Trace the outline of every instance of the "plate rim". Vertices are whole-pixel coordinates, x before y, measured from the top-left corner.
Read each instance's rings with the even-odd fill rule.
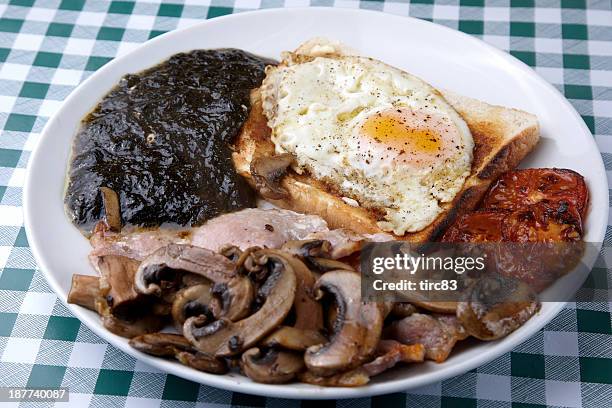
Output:
[[[124,339],[109,332],[93,319],[98,317],[95,313],[74,305],[69,304],[58,281],[50,271],[36,243],[38,239],[30,222],[32,209],[31,192],[34,184],[31,170],[41,154],[40,143],[68,105],[74,99],[78,99],[81,88],[103,76],[115,66],[121,64],[123,59],[142,47],[152,47],[159,42],[169,41],[172,37],[182,35],[186,32],[200,30],[202,26],[220,24],[230,19],[248,18],[253,15],[262,15],[279,13],[314,12],[345,14],[371,14],[382,15],[391,19],[401,19],[412,24],[432,25],[441,30],[453,35],[458,35],[462,41],[470,41],[475,45],[495,54],[525,74],[535,78],[555,94],[556,98],[578,118],[584,133],[592,134],[573,106],[555,87],[541,77],[530,67],[513,56],[477,38],[446,26],[409,16],[402,16],[374,10],[327,7],[295,7],[263,9],[236,13],[201,21],[189,27],[173,30],[140,44],[132,50],[115,58],[96,71],[74,89],[51,118],[46,123],[38,138],[29,158],[23,190],[22,208],[24,215],[24,224],[30,248],[39,269],[57,296],[81,322],[110,345],[119,349],[129,355],[167,373],[191,380],[202,384],[235,392],[240,392],[269,397],[301,399],[333,399],[366,397],[408,390],[459,375],[487,363],[514,348],[531,337],[558,314],[566,302],[555,302],[545,315],[540,314],[540,319],[529,328],[530,333],[523,334],[521,328],[475,358],[447,368],[442,372],[425,373],[416,378],[409,377],[355,388],[339,388],[314,386],[298,387],[293,384],[276,385],[253,383],[247,380],[241,381],[242,376],[208,374],[184,367],[170,361],[149,356],[130,347]],[[602,242],[605,232],[605,224],[595,234]],[[597,165],[603,170],[603,161],[600,156]]]

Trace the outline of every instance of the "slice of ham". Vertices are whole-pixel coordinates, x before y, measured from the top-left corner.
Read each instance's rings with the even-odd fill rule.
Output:
[[[227,245],[235,245],[242,249],[254,246],[273,248],[278,248],[290,240],[301,240],[313,232],[324,232],[329,231],[327,224],[323,219],[317,216],[300,214],[289,210],[271,209],[247,209],[219,216],[198,227],[183,229],[160,228],[152,230],[137,231],[129,233],[114,233],[102,230],[94,232],[90,240],[93,249],[90,255],[92,261],[99,257],[109,255],[116,255],[123,256],[137,260],[141,260],[158,249],[171,244],[189,244],[217,251]]]
[[[447,359],[457,341],[465,339],[468,335],[455,316],[449,315],[430,315],[415,313],[411,315],[393,323],[386,329],[383,335],[385,338],[396,340],[404,344],[422,344],[425,346],[426,358],[440,363]]]
[[[426,354],[425,347],[421,344],[406,345],[393,340],[380,340],[377,350],[378,357],[370,362],[363,365],[362,368],[370,377],[377,375],[393,367],[400,362],[407,363],[412,363],[423,362]]]

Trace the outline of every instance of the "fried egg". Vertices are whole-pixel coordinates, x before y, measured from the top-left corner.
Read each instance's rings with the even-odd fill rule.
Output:
[[[306,58],[288,55],[287,59],[277,67],[268,67],[262,87],[263,107],[277,153],[291,153],[295,158],[295,172],[304,172],[328,185],[348,203],[372,210],[378,215],[378,228],[398,235],[421,230],[433,222],[443,210],[441,205],[451,201],[460,190],[471,169],[473,146],[473,138],[465,121],[433,87],[415,76],[376,60],[358,56],[323,56]]]

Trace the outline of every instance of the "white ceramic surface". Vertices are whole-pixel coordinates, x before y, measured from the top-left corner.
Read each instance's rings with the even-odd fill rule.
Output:
[[[54,291],[65,302],[72,273],[94,273],[87,261],[89,244],[70,223],[64,213],[62,193],[71,143],[80,120],[123,75],[150,67],[178,52],[201,48],[237,47],[265,56],[278,58],[280,51],[293,49],[301,42],[315,36],[325,36],[342,41],[363,53],[404,69],[421,77],[435,86],[445,88],[492,103],[518,108],[537,114],[541,125],[542,142],[523,163],[524,167],[564,167],[573,169],[584,175],[589,185],[592,200],[586,224],[586,241],[603,241],[608,212],[608,191],[603,163],[592,136],[580,117],[563,96],[528,67],[511,56],[467,35],[429,22],[368,11],[324,8],[304,9],[277,9],[232,15],[210,20],[186,29],[171,32],[149,41],[128,54],[114,60],[100,69],[74,91],[47,125],[30,160],[24,195],[24,207],[27,233],[34,256]],[[272,385],[256,384],[239,375],[217,376],[196,371],[173,362],[148,356],[131,349],[125,340],[106,331],[94,313],[73,305],[67,305],[77,318],[114,346],[164,371],[212,386],[247,393],[286,398],[332,398],[361,397],[406,390],[463,373],[495,358],[528,338],[554,317],[562,307],[562,303],[545,303],[540,313],[511,335],[498,342],[472,342],[460,347],[444,364],[424,363],[390,371],[374,379],[371,384],[360,388],[323,388],[302,384]]]

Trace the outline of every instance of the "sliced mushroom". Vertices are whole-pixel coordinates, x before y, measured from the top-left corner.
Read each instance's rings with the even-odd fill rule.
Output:
[[[334,259],[338,259],[350,256],[361,250],[363,244],[369,236],[356,233],[351,230],[343,228],[314,232],[308,235],[307,238],[325,240],[330,242],[331,250],[327,257]]]
[[[250,170],[252,176],[255,182],[255,186],[258,192],[265,198],[275,200],[283,199],[288,197],[288,193],[280,184],[287,171],[288,167],[292,164],[293,158],[291,154],[282,154],[273,156],[263,156],[255,158],[251,163]]]
[[[94,268],[99,272],[100,276],[99,284],[101,296],[105,298],[111,314],[121,317],[131,316],[135,314],[137,309],[141,309],[141,303],[147,303],[148,299],[136,291],[134,285],[134,277],[139,264],[138,261],[123,256],[113,255],[108,255],[95,258]]]
[[[211,284],[199,284],[181,289],[176,295],[172,307],[171,312],[174,323],[177,328],[181,330],[186,319],[193,316],[206,315],[211,315],[210,306],[209,306],[212,300],[211,288]]]
[[[235,276],[226,282],[216,283],[212,288],[211,292],[215,297],[211,303],[211,308],[213,315],[217,318],[223,317],[231,321],[237,321],[247,316],[251,310],[251,305],[255,296],[255,289],[250,279],[244,276]]]
[[[418,311],[417,307],[410,303],[406,302],[397,302],[392,305],[391,314],[396,317],[402,318],[410,316]]]
[[[139,302],[131,301],[127,303],[122,303],[124,310],[120,310],[121,316],[113,315],[112,303],[107,299],[113,299],[112,295],[104,297],[100,287],[101,278],[94,276],[81,275],[75,274],[73,276],[71,289],[67,301],[70,303],[78,304],[98,313],[100,316],[103,326],[113,333],[123,337],[129,338],[143,334],[158,331],[166,324],[166,318],[162,315],[153,312],[155,304],[153,304],[146,299]],[[107,286],[106,293],[113,293]]]
[[[181,244],[171,244],[157,250],[142,261],[136,273],[135,280],[136,290],[141,293],[160,296],[162,291],[161,285],[163,281],[173,281],[177,279],[177,271],[189,272],[203,276],[214,283],[225,282],[234,275],[234,264],[226,257],[204,248]]]
[[[129,342],[130,346],[144,353],[161,357],[173,357],[178,352],[192,350],[192,346],[190,342],[181,335],[169,333],[150,333],[132,338]]]
[[[280,351],[273,349],[269,349],[263,353],[259,348],[251,348],[243,353],[240,366],[242,370],[248,377],[257,382],[275,384],[286,383],[294,379],[297,373],[303,371],[304,367],[304,361],[302,355],[287,351]]]
[[[383,321],[383,314],[377,303],[361,302],[361,279],[359,275],[353,272],[345,271],[331,271],[322,275],[316,283],[318,298],[322,297],[325,291],[334,295],[338,311],[334,326],[334,332],[329,343],[308,348],[305,354],[305,362],[309,370],[316,375],[329,376],[339,372],[349,370],[363,363],[373,354],[380,339]]]
[[[266,258],[265,255],[259,255],[262,248],[258,247],[250,247],[243,251],[236,263],[236,270],[241,274],[249,276],[257,282],[261,282],[266,278],[269,271],[265,266],[266,262]]]
[[[328,333],[333,333],[335,329],[335,325],[338,317],[339,309],[335,299],[331,299],[327,300],[325,310],[326,314],[325,319],[325,326]]]
[[[365,385],[369,382],[370,378],[363,370],[356,369],[350,371],[329,376],[324,376],[318,375],[310,371],[303,372],[298,375],[300,381],[308,384],[331,387],[356,387]]]
[[[202,371],[219,374],[225,374],[228,370],[227,366],[223,360],[197,352],[193,348],[190,342],[181,335],[169,333],[150,333],[133,338],[129,341],[129,345],[142,352],[160,357],[164,357],[175,358],[183,364]]]
[[[262,340],[259,344],[265,347],[278,347],[289,350],[302,351],[306,350],[308,347],[320,344],[326,343],[327,341],[326,337],[316,330],[301,329],[294,327],[283,326]]]
[[[305,260],[308,266],[312,268],[318,272],[323,273],[333,270],[342,270],[355,271],[354,267],[344,262],[339,261],[334,259],[315,257],[310,257]]]
[[[352,266],[346,263],[330,258],[331,254],[331,245],[329,241],[318,239],[309,239],[307,240],[299,240],[289,241],[284,244],[281,250],[289,253],[300,259],[308,268],[314,271],[318,274],[334,270],[355,270]]]
[[[359,241],[349,241],[332,243],[333,250],[331,251],[330,256],[333,259],[339,259],[351,257],[353,255],[357,254],[361,251],[363,244],[363,240]]]
[[[456,313],[457,303],[459,302],[449,301],[422,301],[414,299],[410,301],[410,302],[423,309],[436,313],[445,313],[452,314]]]
[[[252,253],[252,257],[263,263],[268,272],[267,278],[258,291],[258,298],[265,300],[257,312],[246,318],[236,322],[232,322],[226,319],[221,319],[206,325],[206,320],[201,317],[190,317],[185,323],[183,330],[185,337],[201,352],[217,356],[229,356],[237,354],[251,347],[281,324],[288,314],[294,302],[296,287],[296,277],[290,263],[284,255],[268,250],[260,250]]]
[[[311,271],[307,268],[305,264],[295,257],[285,255],[285,258],[292,268],[295,274],[296,280],[296,292],[293,306],[295,315],[295,319],[294,328],[315,331],[322,330],[324,326],[323,315],[323,309],[320,303],[315,299],[314,288],[317,279]],[[272,251],[281,257],[284,253],[277,251]]]
[[[321,258],[329,257],[331,249],[331,245],[329,241],[318,239],[310,239],[306,240],[297,240],[287,241],[281,248],[281,250],[302,259],[312,257],[323,257]]]
[[[408,345],[420,344],[424,345],[426,353],[426,358],[440,363],[446,360],[450,354],[457,341],[466,338],[465,333],[456,322],[457,319],[453,316],[444,316],[444,318],[435,316],[418,313],[414,313],[404,319],[394,322],[384,330],[384,337],[388,339],[392,339]],[[446,317],[456,320],[446,319]]]
[[[212,293],[217,295],[220,303],[212,302],[211,309],[216,317],[224,317],[230,320],[238,320],[244,317],[249,313],[254,294],[254,288],[249,278],[235,274],[236,265],[226,257],[204,248],[179,244],[171,244],[156,251],[141,263],[135,277],[136,289],[141,293],[159,296],[163,294],[163,286],[178,279],[178,271],[199,275],[215,283],[215,289]]]
[[[95,276],[87,275],[73,274],[71,286],[67,299],[68,303],[80,305],[92,311],[96,311],[95,305],[100,296],[99,277]]]
[[[419,363],[424,361],[425,353],[425,348],[422,344],[408,345],[404,345],[395,341],[385,340],[381,340],[376,352],[379,354],[375,359],[355,369],[345,372],[326,377],[317,375],[311,372],[307,372],[300,375],[300,380],[307,383],[324,386],[349,387],[363,386],[369,382],[371,377],[375,376],[393,367],[399,363]]]
[[[384,301],[382,302],[377,302],[382,314],[384,320],[388,317],[391,312],[394,303],[390,301]]]
[[[167,323],[167,319],[163,316],[151,314],[128,319],[122,319],[111,314],[108,309],[103,306],[97,311],[101,317],[102,324],[106,329],[115,334],[127,338],[132,338],[141,335],[156,332],[162,329]]]
[[[120,205],[119,198],[116,192],[110,188],[106,187],[100,187],[100,191],[102,196],[102,200],[104,212],[104,221],[107,227],[110,231],[117,232],[121,231],[122,226]]]
[[[485,277],[476,282],[468,293],[467,300],[458,303],[457,316],[459,320],[469,334],[481,340],[494,340],[505,336],[514,331],[528,320],[539,310],[540,306],[536,293],[525,283],[517,280],[500,277]]]
[[[232,261],[237,263],[240,258],[241,258],[243,251],[238,247],[234,245],[229,245],[222,247],[219,251],[220,254],[226,257]]]
[[[112,333],[125,338],[132,338],[141,335],[158,331],[162,329],[165,324],[157,317],[150,316],[142,320],[130,321],[121,320],[116,317],[111,315],[101,316],[101,320],[104,327]]]
[[[202,284],[210,284],[210,280],[203,276],[192,273],[185,273],[184,275],[183,273],[181,280],[180,285],[182,288]]]
[[[180,352],[175,355],[175,358],[184,365],[191,367],[197,370],[217,374],[225,374],[228,370],[228,366],[224,360],[202,353],[196,351],[194,352]]]
[[[324,329],[323,314],[323,309],[321,305],[314,297],[314,287],[316,279],[313,273],[307,268],[305,264],[296,258],[291,256],[284,256],[293,269],[296,276],[296,292],[293,305],[294,319],[292,327],[284,326],[277,330],[262,341],[261,345],[272,347],[273,346],[278,346],[285,349],[303,351],[309,346],[324,343],[328,340],[319,332]]]

